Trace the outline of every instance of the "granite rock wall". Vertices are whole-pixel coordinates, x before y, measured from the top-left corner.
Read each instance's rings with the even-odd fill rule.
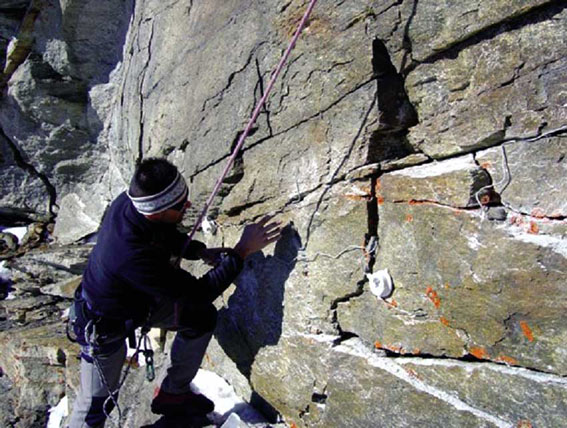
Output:
[[[209,245],[234,245],[244,224],[272,212],[286,225],[279,243],[249,258],[237,282],[219,301],[219,326],[204,363],[227,378],[246,399],[300,427],[392,426],[560,426],[567,416],[566,290],[564,278],[567,271],[567,107],[567,11],[562,1],[469,1],[437,0],[370,1],[321,0],[208,215],[217,231],[198,234]],[[22,216],[54,216],[56,237],[61,244],[72,243],[95,232],[108,201],[124,189],[137,160],[151,156],[165,156],[177,165],[191,184],[193,207],[184,225],[190,227],[227,160],[305,8],[305,0],[203,2],[196,0],[84,1],[44,2],[31,31],[35,38],[28,55],[9,78],[0,103],[3,155],[1,209]],[[372,294],[366,274],[387,270],[394,283],[394,294],[383,300]],[[13,34],[18,12],[3,24],[2,34]]]

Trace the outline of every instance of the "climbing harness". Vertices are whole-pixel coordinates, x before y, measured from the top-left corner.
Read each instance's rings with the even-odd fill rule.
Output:
[[[265,103],[278,76],[283,68],[301,33],[317,1],[318,0],[311,0],[289,45],[272,75],[270,80],[263,95],[257,104],[249,121],[244,131],[241,135],[225,168],[218,179],[211,194],[207,200],[203,209],[196,221],[191,231],[179,256],[176,261],[176,266],[179,266],[182,257],[206,215],[226,176],[230,170],[245,140],[253,126],[261,110]]]

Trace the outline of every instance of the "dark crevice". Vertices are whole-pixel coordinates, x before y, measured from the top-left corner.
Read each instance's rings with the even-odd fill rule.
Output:
[[[244,71],[251,63],[257,51],[266,42],[262,42],[255,46],[252,50],[249,55],[244,65],[239,69],[231,73],[228,77],[226,85],[218,92],[204,101],[201,110],[203,113],[207,108],[207,104],[212,100],[216,99],[219,101],[213,105],[213,108],[217,106],[220,102],[224,94],[231,86],[233,81],[236,76]]]
[[[386,133],[394,133],[405,130],[417,124],[418,120],[417,112],[410,102],[404,86],[404,79],[397,71],[392,62],[388,51],[385,44],[380,39],[374,39],[372,46],[372,50],[373,54],[372,61],[373,72],[377,83],[378,93],[378,99],[377,106],[380,114],[379,125],[379,132]]]
[[[49,216],[48,220],[52,220],[55,216],[53,209],[57,206],[56,203],[57,194],[54,186],[50,182],[46,175],[41,173],[30,163],[26,162],[26,161],[15,143],[7,136],[2,127],[0,127],[0,137],[5,140],[12,153],[16,165],[31,175],[40,179],[45,187],[49,197],[49,205],[48,210]]]
[[[448,46],[445,50],[431,54],[420,62],[413,62],[401,68],[404,76],[408,74],[421,64],[429,64],[444,59],[455,59],[459,53],[467,48],[478,44],[484,41],[492,39],[502,34],[517,30],[527,26],[551,20],[558,14],[562,12],[567,6],[566,2],[556,2],[549,4],[543,4],[535,7],[519,15],[508,18],[480,29],[463,40],[455,42],[453,45]]]
[[[143,158],[144,149],[143,145],[144,133],[144,100],[145,98],[143,93],[145,80],[147,71],[152,58],[152,45],[154,33],[154,21],[151,21],[151,27],[150,34],[147,51],[148,51],[146,62],[144,66],[142,71],[139,76],[139,91],[140,111],[139,118],[140,130],[138,144],[138,156],[136,160],[136,165],[139,165]],[[139,27],[141,29],[141,23]]]
[[[385,357],[396,359],[410,359],[415,358],[419,359],[442,360],[461,362],[468,363],[487,364],[485,363],[516,368],[524,369],[531,372],[560,377],[563,377],[561,375],[552,372],[524,366],[520,365],[515,365],[501,361],[479,358],[469,353],[466,354],[460,357],[453,357],[445,355],[437,355],[425,353],[418,353],[418,354],[410,352],[397,352],[384,348],[375,348],[385,353]]]
[[[361,296],[364,292],[364,285],[366,281],[366,279],[362,279],[364,280],[359,281],[356,286],[356,290],[343,296],[338,298],[333,301],[330,308],[333,310],[337,309],[339,303],[342,303],[347,302],[352,299],[352,298]]]
[[[231,208],[226,211],[226,215],[230,217],[238,216],[239,215],[244,211],[256,205],[257,205],[261,204],[272,198],[264,198],[266,199],[262,199],[236,206]]]
[[[260,69],[260,65],[257,57],[255,61],[258,80],[254,93],[254,101],[252,109],[253,109],[250,113],[250,117],[252,117],[253,111],[258,101],[260,99],[264,96],[264,83],[262,74]],[[268,138],[270,138],[274,135],[270,120],[270,112],[267,108],[267,103],[264,103],[262,110],[266,117],[266,121],[267,125],[269,131]],[[257,100],[256,92],[259,88],[259,96]]]
[[[417,11],[418,0],[413,0],[412,10],[408,18],[404,27],[403,37],[402,42],[402,46],[404,50],[404,55],[400,67],[400,71],[404,72],[406,68],[406,64],[410,63],[409,69],[414,63],[412,56],[412,52],[413,48],[412,46],[411,39],[409,36],[409,30],[412,22],[416,15]],[[403,73],[406,75],[408,73]]]

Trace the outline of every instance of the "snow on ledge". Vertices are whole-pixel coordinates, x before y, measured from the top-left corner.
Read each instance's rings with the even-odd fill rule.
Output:
[[[411,167],[392,172],[388,175],[395,176],[404,176],[414,178],[424,178],[438,176],[463,170],[467,170],[477,168],[477,166],[474,161],[472,155],[468,155],[462,157]]]

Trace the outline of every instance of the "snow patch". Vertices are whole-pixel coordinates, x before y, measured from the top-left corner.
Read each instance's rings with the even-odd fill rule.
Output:
[[[25,227],[18,227],[8,228],[2,229],[2,232],[5,232],[10,233],[14,235],[18,238],[18,242],[22,242],[23,237],[24,237],[27,232],[27,227],[23,226]]]
[[[11,276],[10,271],[9,269],[5,267],[6,261],[1,261],[0,264],[0,278],[7,281],[10,280]]]
[[[48,410],[49,416],[46,428],[60,428],[62,423],[63,419],[68,416],[68,399],[65,395],[56,406]]]
[[[224,379],[215,373],[206,370],[200,369],[191,384],[196,393],[201,393],[210,399],[215,403],[215,411],[212,417],[213,421],[219,426],[224,420],[226,425],[232,417],[232,420],[226,428],[232,428],[237,421],[241,419],[248,423],[262,423],[266,422],[265,418],[251,406],[238,397],[232,386],[227,383]]]
[[[407,168],[390,173],[390,175],[395,176],[395,175],[416,178],[424,178],[438,176],[464,170],[474,169],[478,167],[474,162],[473,157],[469,155],[462,157],[443,161],[435,162],[428,164]]]

